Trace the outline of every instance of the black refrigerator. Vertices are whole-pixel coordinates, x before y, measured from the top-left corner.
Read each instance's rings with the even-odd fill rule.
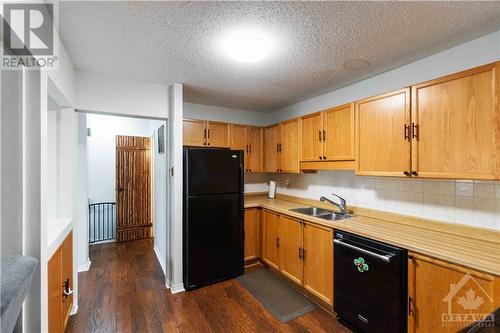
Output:
[[[244,268],[243,245],[244,239],[243,214],[243,188],[244,184],[243,161],[243,151],[224,149],[185,147],[183,153],[183,280],[185,289],[190,290],[207,285],[243,274]]]

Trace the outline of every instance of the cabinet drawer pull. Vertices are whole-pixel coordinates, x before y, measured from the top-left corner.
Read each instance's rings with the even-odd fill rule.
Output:
[[[412,123],[412,138],[416,139],[418,142],[419,138],[419,125],[414,123]]]

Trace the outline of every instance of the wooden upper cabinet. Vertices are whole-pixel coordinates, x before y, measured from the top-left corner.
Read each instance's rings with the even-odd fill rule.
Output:
[[[321,112],[314,113],[301,117],[301,146],[300,161],[317,161],[322,160],[323,154],[323,121]]]
[[[412,86],[412,171],[416,171],[418,176],[434,178],[500,179],[500,127],[499,106],[495,104],[500,92],[500,62],[495,63]]]
[[[306,223],[303,228],[304,232],[304,287],[310,292],[328,304],[333,304],[333,235],[331,229]],[[320,274],[317,273],[320,269]]]
[[[259,257],[260,238],[259,235],[259,210],[256,208],[249,208],[245,209],[244,216],[244,227],[245,231],[244,244],[244,260],[250,260]]]
[[[205,121],[201,120],[183,119],[183,145],[188,146],[195,146],[204,147],[206,144],[206,132]]]
[[[281,168],[279,157],[280,128],[279,124],[278,124],[264,128],[264,139],[265,145],[264,154],[264,172],[279,172],[280,166]]]
[[[228,123],[216,122],[209,121],[206,123],[207,135],[207,146],[211,147],[226,148],[230,148],[230,127]]]
[[[230,148],[234,150],[242,150],[247,151],[247,126],[243,125],[233,124],[230,125],[231,129],[230,131],[231,135]]]
[[[279,145],[279,152],[281,159],[281,168],[280,172],[291,173],[300,173],[299,158],[299,119],[297,118],[295,119],[289,120],[281,123],[281,139]]]
[[[258,127],[253,127],[249,126],[247,129],[247,140],[248,144],[249,156],[248,166],[250,172],[263,172],[263,132],[262,128]]]
[[[480,319],[485,315],[491,313],[500,306],[500,279],[494,276],[428,257],[413,253],[409,253],[410,257],[408,265],[408,291],[409,301],[408,332],[413,333],[441,332],[446,333],[456,332],[461,328],[456,324],[465,324],[456,320],[456,318],[463,318],[472,319],[469,324]]]
[[[365,99],[355,103],[356,123],[355,135],[356,139],[356,175],[374,175],[403,177],[409,175],[410,166],[410,91],[408,87],[397,91]]]
[[[298,284],[302,284],[303,276],[302,250],[303,244],[302,221],[282,215],[279,215],[279,238],[280,242],[279,246],[280,258],[280,272]]]
[[[247,126],[243,125],[231,124],[230,127],[231,138],[230,141],[230,148],[234,150],[243,150],[244,152],[243,157],[244,155],[244,168],[246,173],[249,169],[249,158],[248,154],[247,135]]]
[[[323,154],[326,160],[332,161],[343,160],[354,160],[354,103],[351,103],[323,111]]]
[[[262,259],[269,265],[273,268],[279,270],[280,263],[279,259],[279,214],[270,211],[264,210],[263,215],[263,230]]]

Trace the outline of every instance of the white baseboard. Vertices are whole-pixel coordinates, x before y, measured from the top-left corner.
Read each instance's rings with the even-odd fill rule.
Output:
[[[153,249],[164,274],[165,277],[166,275],[166,266],[165,268],[166,263],[165,259],[162,257],[159,251],[155,245],[153,248]]]
[[[185,290],[183,286],[183,283],[178,283],[180,284],[172,285],[170,289],[172,294],[181,293],[179,292],[184,292]]]
[[[72,308],[70,312],[70,316],[74,316],[73,315],[77,314],[78,308],[78,304],[73,304]]]
[[[84,272],[89,270],[91,265],[91,261],[89,259],[86,264],[80,265],[78,268],[78,272]]]

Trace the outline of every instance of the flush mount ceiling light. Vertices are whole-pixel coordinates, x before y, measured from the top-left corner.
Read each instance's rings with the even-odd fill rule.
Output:
[[[254,35],[244,34],[240,34],[227,37],[223,44],[224,52],[231,58],[236,61],[244,63],[253,63],[258,62],[264,59],[268,56],[269,52],[269,47],[267,42],[262,38],[258,37]]]
[[[366,68],[370,66],[369,62],[363,59],[353,58],[355,59],[349,59],[343,63],[343,66],[345,70],[350,71],[359,71]]]

